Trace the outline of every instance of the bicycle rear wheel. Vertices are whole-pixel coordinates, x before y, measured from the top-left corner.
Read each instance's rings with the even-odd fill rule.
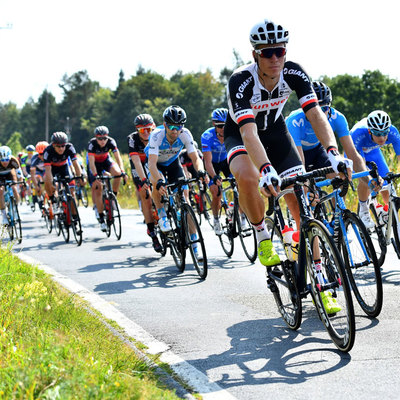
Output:
[[[235,202],[235,206],[234,210],[237,227],[238,233],[242,247],[246,256],[250,262],[254,263],[257,258],[257,242],[256,235],[254,229],[251,224],[246,215],[243,213],[244,222],[242,225],[242,218],[239,213],[239,208],[238,203]]]
[[[395,250],[398,255],[400,251],[400,202],[400,198],[396,197],[394,199],[394,203],[395,209],[393,213],[392,220],[392,227],[394,239],[392,239],[392,242],[393,246],[396,246]]]
[[[281,260],[281,264],[273,267],[267,267],[267,284],[274,297],[278,310],[287,326],[292,330],[296,330],[300,327],[302,319],[302,301],[296,285],[295,269],[295,262],[290,262],[287,258],[283,238],[279,229],[270,217],[265,218],[266,227],[272,236],[273,245]]]
[[[363,311],[370,317],[377,317],[381,311],[383,299],[383,293],[381,271],[372,242],[364,225],[354,213],[349,212],[343,217],[346,231],[346,235],[343,235],[342,250],[346,268],[350,283],[356,298]]]
[[[49,211],[47,207],[45,206],[43,206],[42,211],[42,213],[48,233],[51,233],[53,228],[53,221],[50,217]]]
[[[319,220],[311,220],[304,229],[306,240],[306,257],[308,276],[310,280],[310,289],[313,300],[320,318],[324,326],[337,348],[344,352],[349,352],[354,345],[355,335],[355,318],[353,305],[350,288],[341,256],[325,226]],[[332,301],[336,301],[337,311],[333,312],[326,309],[323,302],[323,298],[331,297]],[[314,262],[314,260],[321,259],[321,271],[317,273]]]
[[[198,274],[201,279],[206,279],[208,271],[206,251],[203,238],[202,233],[194,212],[192,208],[187,204],[182,204],[182,211],[183,215],[182,222],[184,225],[184,229],[186,241],[186,245],[188,246],[193,262],[193,264]]]

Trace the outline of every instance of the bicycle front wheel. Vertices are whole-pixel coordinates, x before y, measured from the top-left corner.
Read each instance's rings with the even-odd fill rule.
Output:
[[[221,226],[222,230],[222,234],[218,236],[221,246],[223,250],[228,257],[232,256],[234,249],[234,239],[232,229],[233,231],[232,215],[229,219],[227,214],[228,206],[226,202],[222,202],[221,207],[219,211],[219,219]]]
[[[364,225],[354,213],[348,212],[344,217],[344,222],[347,235],[343,235],[342,251],[349,280],[355,296],[363,311],[370,317],[377,317],[381,311],[383,299],[383,293],[381,271],[372,242]]]
[[[82,186],[84,187],[81,187],[81,200],[84,207],[87,208],[88,206],[88,197],[87,190],[86,186]]]
[[[13,217],[13,228],[12,226],[13,232],[13,239],[20,243],[22,242],[22,227],[19,213],[17,203],[14,198],[11,198],[10,206]]]
[[[185,270],[185,266],[186,250],[184,244],[184,239],[182,235],[181,226],[180,228],[181,221],[178,221],[178,217],[175,209],[170,209],[169,220],[172,229],[169,233],[165,233],[167,240],[168,245],[171,250],[171,254],[174,260],[176,266],[179,272],[183,272]]]
[[[82,229],[81,222],[78,210],[77,205],[73,197],[72,196],[69,200],[69,205],[68,205],[71,218],[70,219],[72,231],[76,242],[79,247],[82,243]],[[72,209],[76,211],[73,213]]]
[[[282,263],[273,267],[267,267],[267,284],[274,297],[278,310],[287,326],[292,330],[296,330],[300,327],[302,319],[302,301],[296,285],[295,269],[295,262],[290,262],[286,255],[284,242],[279,228],[274,223],[270,217],[265,217],[266,228],[272,236],[273,245]]]
[[[208,192],[206,191],[201,191],[200,202],[200,207],[202,211],[202,213],[204,217],[212,228],[213,228],[213,222],[211,205],[212,201],[210,196]]]
[[[310,289],[313,300],[320,318],[324,326],[337,348],[344,352],[349,352],[354,345],[355,337],[355,318],[353,305],[350,288],[341,256],[329,233],[323,224],[317,220],[311,220],[304,229],[306,241],[306,258],[308,275],[310,282]],[[314,260],[321,260],[320,267],[318,271]]]
[[[110,210],[112,214],[112,218],[111,219],[115,236],[116,236],[117,240],[121,239],[122,232],[121,219],[119,207],[117,199],[113,193],[110,197]]]
[[[250,262],[254,263],[257,258],[257,241],[255,231],[247,217],[244,213],[241,216],[239,212],[239,207],[236,201],[234,210],[237,227],[238,232],[241,244],[243,249],[246,256]]]
[[[374,247],[379,265],[382,266],[385,260],[387,249],[386,239],[385,238],[386,226],[380,222],[375,208],[374,204],[370,203],[370,212],[371,218],[375,225],[373,229],[369,230],[370,237]]]
[[[70,218],[68,214],[68,206],[67,202],[63,200],[63,201],[59,202],[59,208],[60,212],[58,216],[58,220],[59,228],[61,232],[66,243],[70,242],[69,241],[70,236],[69,229],[69,225],[68,218]]]
[[[188,246],[193,262],[193,264],[198,274],[201,279],[206,279],[208,271],[206,250],[205,247],[202,233],[201,231],[193,209],[187,204],[182,204],[182,211],[183,215],[182,222],[184,225],[186,244]]]

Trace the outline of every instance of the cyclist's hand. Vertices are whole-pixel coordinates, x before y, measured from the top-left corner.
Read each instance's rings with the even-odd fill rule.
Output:
[[[340,155],[336,147],[330,146],[327,150],[328,157],[333,169],[337,174],[338,172],[339,174],[338,167],[340,163],[344,163],[346,167],[349,180],[351,180],[352,177],[353,161],[349,159],[345,158]],[[343,173],[340,173],[340,176],[343,180],[345,177]]]
[[[381,189],[382,191],[383,183],[384,185],[384,181],[379,175],[378,180],[378,182],[375,178],[370,180],[368,183],[369,188],[376,193],[378,193]]]
[[[121,173],[123,177],[124,184],[126,184],[128,180],[128,176],[123,170]]]
[[[222,180],[221,175],[220,177],[217,173],[212,179],[214,185],[216,185],[221,186],[222,184]]]
[[[259,184],[262,194],[268,197],[272,196],[277,196],[280,191],[281,180],[278,174],[271,164],[267,164],[262,170],[261,173],[262,175]]]
[[[150,187],[150,183],[148,179],[146,178],[145,178],[140,182],[139,187],[139,191],[143,189],[144,190],[148,191]]]
[[[197,171],[198,176],[201,181],[206,183],[207,185],[210,181],[208,174],[203,170],[198,170],[200,171]]]
[[[156,188],[161,196],[166,196],[168,194],[167,191],[166,186],[165,188],[166,183],[161,179],[157,181]]]

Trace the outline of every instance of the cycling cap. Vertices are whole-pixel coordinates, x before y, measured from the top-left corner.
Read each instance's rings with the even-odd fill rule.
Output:
[[[137,127],[144,127],[155,124],[154,123],[154,121],[151,115],[149,114],[141,114],[137,116],[134,121],[134,125]]]
[[[26,145],[26,150],[29,152],[33,152],[35,151],[35,147],[32,145],[28,145],[27,147]]]
[[[68,138],[66,134],[66,133],[59,131],[61,132],[56,132],[52,134],[51,138],[51,142],[55,144],[65,144],[68,142]]]
[[[169,106],[164,112],[163,115],[163,119],[166,123],[173,124],[177,124],[181,125],[185,123],[187,119],[185,111],[179,106],[175,105],[171,105],[173,106]]]
[[[12,153],[11,149],[7,146],[1,146],[0,149],[0,161],[6,161],[4,162],[10,161]]]
[[[97,136],[105,136],[109,134],[109,129],[105,126],[97,126],[94,131],[94,134]]]
[[[44,152],[45,148],[49,146],[49,143],[45,141],[41,141],[36,144],[36,148],[35,148],[37,153],[40,154],[42,154]]]
[[[330,88],[324,83],[320,81],[314,81],[312,82],[313,88],[317,96],[318,100],[320,106],[325,105],[330,105],[332,101],[332,96]]]
[[[389,116],[386,112],[379,110],[377,110],[370,113],[367,118],[367,125],[369,130],[373,131],[382,132],[389,131],[391,124],[391,120]]]
[[[250,42],[255,49],[257,45],[267,45],[281,43],[287,43],[289,39],[289,32],[280,25],[275,24],[273,21],[265,20],[260,22],[253,26],[250,33]]]
[[[227,117],[228,111],[226,108],[216,108],[212,113],[212,121],[217,122],[225,122]]]

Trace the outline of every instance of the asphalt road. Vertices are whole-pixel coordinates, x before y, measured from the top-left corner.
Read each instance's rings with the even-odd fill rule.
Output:
[[[153,252],[140,211],[123,210],[123,237],[119,242],[112,236],[108,239],[99,229],[91,209],[80,208],[84,231],[84,243],[78,248],[73,242],[67,244],[53,233],[49,235],[38,214],[23,206],[21,211],[23,219],[23,242],[14,246],[14,252],[21,252],[49,266],[101,297],[159,341],[166,344],[172,352],[206,375],[210,382],[215,382],[214,393],[208,393],[209,398],[263,399],[267,397],[274,399],[302,399],[315,398],[334,399],[342,397],[376,399],[398,399],[400,390],[400,314],[397,307],[400,281],[400,264],[391,247],[383,268],[384,290],[384,303],[381,315],[375,320],[368,319],[356,305],[357,332],[355,346],[349,354],[343,354],[336,349],[324,329],[310,301],[305,301],[303,323],[297,332],[287,330],[278,313],[272,296],[266,286],[265,270],[258,261],[254,264],[249,263],[241,250],[239,241],[235,242],[235,250],[231,260],[226,257],[210,227],[203,224],[209,262],[209,272],[206,280],[201,282],[190,263],[184,273],[178,273],[170,253],[163,258]]]

